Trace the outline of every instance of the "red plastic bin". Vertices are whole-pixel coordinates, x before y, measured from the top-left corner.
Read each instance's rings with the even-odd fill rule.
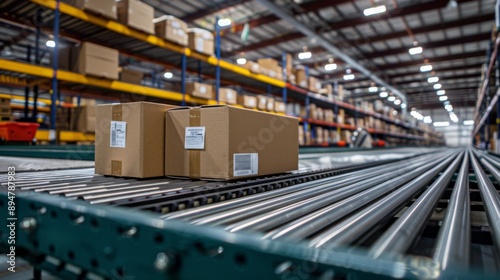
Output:
[[[28,142],[32,141],[35,137],[36,132],[39,125],[38,123],[16,122],[0,122],[0,139],[3,139],[5,141],[21,141]]]

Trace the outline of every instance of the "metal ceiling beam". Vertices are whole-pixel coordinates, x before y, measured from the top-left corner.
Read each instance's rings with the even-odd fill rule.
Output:
[[[481,63],[475,63],[462,65],[459,67],[454,66],[450,67],[433,67],[433,72],[438,73],[435,75],[443,74],[441,73],[453,71],[462,70],[465,68],[475,68],[480,69],[481,67],[484,63],[480,62]],[[430,72],[423,73],[419,71],[414,71],[412,72],[404,73],[389,75],[390,79],[394,79],[407,76],[411,76],[421,74],[425,75],[429,73]]]
[[[227,1],[212,1],[215,3],[209,7],[204,8],[185,16],[182,18],[184,21],[191,22],[218,12],[224,9],[225,9],[245,3],[250,1],[252,0],[229,0]]]
[[[470,52],[451,55],[445,56],[440,56],[432,58],[427,58],[430,64],[435,63],[447,61],[477,57],[485,57],[485,51],[476,51],[474,52]],[[421,65],[424,63],[420,60],[415,60],[417,61],[413,61],[397,63],[384,65],[380,65],[378,69],[383,70],[393,69],[411,66]]]
[[[431,1],[429,2],[416,4],[411,6],[401,7],[397,12],[393,10],[394,13],[389,15],[373,16],[369,17],[363,16],[363,15],[338,22],[330,22],[325,31],[325,26],[318,26],[312,30],[317,33],[322,32],[336,30],[343,28],[364,24],[376,22],[384,19],[404,16],[442,8],[446,7],[448,2],[446,1]],[[240,48],[225,54],[226,57],[242,52],[246,52],[255,50],[292,40],[305,37],[305,35],[300,32],[293,32],[291,33],[283,34],[277,37]],[[472,1],[474,0],[457,0],[459,4]],[[322,1],[326,3],[330,1]]]
[[[407,103],[406,95],[374,74],[369,70],[355,60],[344,53],[339,49],[326,40],[321,36],[301,22],[297,20],[286,12],[282,8],[277,6],[273,3],[267,0],[256,0],[282,19],[292,25],[296,28],[303,34],[308,37],[314,39],[322,46],[353,67],[378,84],[385,87],[389,90],[400,97],[404,103]],[[403,114],[406,114],[406,108],[402,108]]]

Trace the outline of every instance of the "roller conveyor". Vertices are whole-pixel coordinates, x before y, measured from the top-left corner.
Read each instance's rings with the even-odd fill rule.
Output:
[[[311,155],[301,156],[301,170],[292,173],[232,182],[213,182],[160,178],[143,180],[126,178],[116,178],[94,175],[92,168],[16,173],[17,194],[37,204],[54,199],[83,207],[82,218],[95,209],[113,209],[130,217],[115,218],[122,224],[120,232],[147,231],[133,215],[144,215],[144,221],[151,217],[154,228],[162,228],[169,232],[183,231],[178,242],[182,243],[193,238],[194,247],[186,250],[211,255],[222,254],[203,247],[208,244],[228,242],[242,250],[265,252],[268,257],[280,256],[272,277],[291,271],[298,260],[311,260],[319,266],[329,267],[344,277],[350,273],[367,273],[385,278],[445,278],[451,275],[491,277],[495,279],[500,273],[500,229],[500,202],[498,186],[500,160],[494,156],[476,151],[453,149],[425,149],[418,151],[407,149],[396,149],[385,153],[380,151]],[[327,269],[318,275],[309,273],[311,279],[325,276]],[[289,254],[297,245],[301,255]],[[0,175],[2,186],[6,185],[6,175]],[[89,273],[97,272],[90,267],[83,269]],[[74,265],[86,266],[79,259]],[[247,272],[248,280],[257,275]],[[172,248],[182,245],[171,244]]]

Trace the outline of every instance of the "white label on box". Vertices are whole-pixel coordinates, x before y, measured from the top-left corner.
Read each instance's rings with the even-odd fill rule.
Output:
[[[275,77],[276,76],[276,72],[272,70],[269,71],[269,76],[271,77]]]
[[[178,29],[178,32],[177,32],[179,36],[185,36],[185,34],[183,30],[182,29]]]
[[[265,105],[267,102],[266,98],[259,98],[261,105]]]
[[[305,87],[307,86],[307,82],[303,80],[300,82],[300,86]]]
[[[229,91],[228,93],[227,91],[226,97],[230,102],[233,98],[233,93]]]
[[[248,102],[249,107],[255,107],[256,106],[256,102],[255,99],[249,99]]]
[[[180,28],[180,23],[175,21],[172,21],[171,24],[172,27],[175,28]]]
[[[125,148],[126,146],[126,122],[120,121],[111,121],[110,130],[110,147],[114,147]]]
[[[204,48],[204,39],[200,37],[199,37],[197,38],[196,39],[196,43],[195,48],[197,51],[202,52]]]
[[[199,88],[200,93],[205,94],[206,92],[207,91],[205,86],[200,86],[200,90]]]
[[[254,175],[258,174],[258,154],[256,153],[242,153],[238,154],[233,154],[233,176],[241,176]]]
[[[206,147],[204,147],[205,141],[205,127],[186,127],[185,130],[185,149],[193,149],[202,150]]]

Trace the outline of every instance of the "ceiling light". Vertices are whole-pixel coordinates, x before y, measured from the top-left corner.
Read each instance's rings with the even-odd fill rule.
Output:
[[[453,106],[451,105],[445,105],[445,109],[450,112],[451,111],[453,111]]]
[[[448,100],[448,97],[446,96],[440,96],[439,99],[440,101],[444,101]]]
[[[312,57],[312,53],[310,52],[302,52],[298,54],[298,58],[302,60],[304,59],[308,59]]]
[[[337,69],[337,64],[333,63],[329,63],[325,65],[324,68],[327,71],[331,71]]]
[[[363,12],[365,16],[369,16],[386,12],[386,10],[387,10],[385,5],[380,5],[382,6],[378,6],[370,8],[365,9]]]
[[[407,107],[408,106],[404,103],[402,103],[401,105],[401,109],[402,107],[403,109]]]
[[[445,100],[444,105],[450,105],[450,101],[446,101]]]
[[[429,124],[427,123],[432,123],[432,120],[430,116],[425,116],[423,122]]]
[[[456,114],[452,113],[451,115],[450,113],[450,118],[453,122],[457,123],[455,122],[458,122],[458,116],[457,118]]]
[[[432,70],[432,68],[433,70],[432,65],[424,65],[420,67],[420,71],[423,72],[428,72]]]
[[[442,87],[442,85],[438,83],[436,85],[435,83],[433,87],[435,88],[433,89],[441,89]]]
[[[439,90],[435,93],[438,95],[443,95],[447,92],[444,90]]]
[[[231,25],[232,22],[231,19],[227,18],[221,18],[223,19],[219,19],[218,22],[217,22],[220,27],[225,27]]]
[[[242,65],[246,64],[246,58],[238,58],[237,60],[237,64]]]
[[[427,81],[429,82],[427,83],[435,83],[439,81],[439,78],[435,76],[433,77],[429,77]]]
[[[425,118],[420,114],[418,114],[417,117],[418,120],[422,120]]]
[[[447,5],[447,8],[456,8],[458,5],[457,1],[455,0],[450,0]]]
[[[398,113],[395,109],[393,112],[393,115],[397,115]]]
[[[472,120],[464,120],[463,123],[463,125],[473,125],[474,123],[474,121]]]
[[[394,96],[389,96],[388,99],[388,101],[392,102],[396,100],[396,97]]]
[[[51,40],[49,40],[46,42],[46,46],[52,48],[54,48],[56,45],[55,41]]]
[[[394,102],[395,105],[400,105],[401,104],[401,100],[400,99],[396,99]]]
[[[379,95],[381,98],[385,98],[388,97],[388,93],[384,91],[382,92],[380,92]]]
[[[423,51],[422,47],[414,47],[409,49],[409,53],[410,55],[414,55],[422,53]]]
[[[164,74],[164,78],[169,79],[171,79],[173,77],[173,73],[169,72],[165,72]]]
[[[368,91],[373,93],[378,91],[378,88],[374,86],[371,87],[370,88],[369,86]]]
[[[346,80],[353,80],[355,78],[354,74],[347,74],[343,76],[343,79]]]
[[[448,126],[451,124],[448,122],[435,122],[432,124],[436,127],[441,127]]]

